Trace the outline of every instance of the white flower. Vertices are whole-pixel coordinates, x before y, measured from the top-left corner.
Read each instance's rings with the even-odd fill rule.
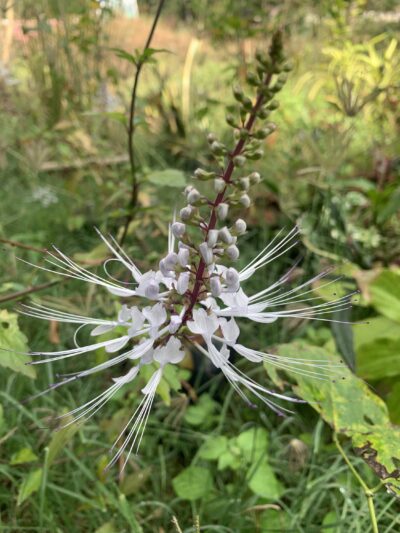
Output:
[[[220,230],[203,227],[204,240],[198,247],[175,241],[175,237],[182,235],[183,228],[175,222],[170,227],[167,254],[160,263],[160,270],[142,273],[111,236],[110,241],[101,235],[113,256],[105,261],[104,269],[109,278],[107,266],[111,261],[116,261],[127,270],[133,279],[127,287],[114,279],[108,280],[81,267],[57,249],[49,254],[48,261],[54,268],[40,267],[44,270],[89,282],[123,298],[135,297],[135,306],[127,299],[113,319],[102,319],[77,315],[40,305],[23,305],[21,313],[37,318],[75,324],[77,328],[73,340],[75,347],[53,352],[32,352],[34,365],[79,357],[83,361],[89,353],[102,349],[112,355],[102,362],[75,373],[65,375],[61,381],[52,385],[49,390],[63,386],[71,382],[130,362],[134,365],[122,375],[112,378],[112,384],[99,395],[83,405],[60,417],[61,421],[70,415],[74,421],[89,419],[122,387],[127,387],[141,375],[142,368],[151,364],[154,368],[153,373],[141,390],[142,397],[137,408],[115,442],[120,447],[109,464],[113,465],[126,451],[125,465],[131,452],[138,450],[157,389],[160,383],[166,366],[179,364],[184,356],[182,340],[191,343],[221,371],[237,393],[251,406],[248,393],[280,414],[286,410],[276,400],[298,401],[292,398],[267,389],[247,376],[232,363],[231,352],[253,363],[269,362],[278,368],[321,379],[328,379],[333,367],[325,361],[308,360],[278,356],[247,347],[239,342],[241,319],[267,324],[286,317],[308,319],[329,320],[326,314],[349,307],[349,296],[338,298],[332,302],[315,302],[311,287],[312,283],[327,275],[327,271],[288,290],[284,288],[291,277],[291,270],[271,285],[249,296],[241,286],[259,270],[294,246],[298,232],[297,227],[281,240],[274,240],[241,271],[213,262],[219,258],[210,247],[215,245],[219,238],[226,242],[232,237],[227,227]],[[87,325],[93,338],[106,333],[115,337],[82,346],[77,340],[78,333]]]

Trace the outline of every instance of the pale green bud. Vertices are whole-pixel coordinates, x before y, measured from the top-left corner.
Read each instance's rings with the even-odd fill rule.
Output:
[[[199,168],[195,170],[194,174],[195,178],[200,179],[198,180],[205,181],[211,179],[215,177],[215,172],[208,172],[203,169]]]
[[[243,167],[246,162],[246,157],[242,155],[238,155],[234,157],[233,160],[234,165],[238,167]]]
[[[246,194],[243,194],[239,199],[239,203],[245,208],[246,208],[250,207],[251,203],[250,197]]]
[[[215,179],[214,180],[214,188],[215,192],[219,193],[223,191],[226,185],[225,181],[221,178],[217,178]]]

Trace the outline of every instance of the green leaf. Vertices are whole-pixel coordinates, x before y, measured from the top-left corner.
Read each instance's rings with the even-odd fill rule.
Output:
[[[48,447],[47,464],[49,466],[51,465],[61,451],[65,448],[66,444],[70,441],[79,428],[78,424],[73,423],[63,428],[55,431],[54,431]],[[64,425],[65,425],[71,422],[72,418],[67,417],[62,419]]]
[[[43,472],[41,468],[33,471],[28,474],[24,479],[20,487],[20,488],[17,500],[17,505],[19,506],[28,499],[30,495],[39,490],[41,484]]]
[[[163,170],[151,172],[148,176],[148,181],[153,184],[158,186],[182,188],[186,183],[185,175],[182,171],[175,169],[170,168]]]
[[[194,466],[190,466],[185,469],[172,480],[172,485],[177,496],[185,500],[192,501],[206,497],[213,491],[213,480],[210,471],[205,468]]]
[[[377,339],[383,338],[392,339],[400,339],[399,325],[385,317],[380,316],[374,318],[368,319],[368,325],[361,324],[353,327],[353,333],[354,343],[356,351],[363,345],[368,344]]]
[[[198,451],[199,457],[204,459],[213,460],[217,459],[227,450],[228,444],[228,440],[226,436],[211,436],[202,444]]]
[[[195,426],[206,425],[210,425],[212,422],[212,416],[216,409],[218,405],[208,394],[204,394],[200,396],[197,404],[189,406],[185,414],[185,421],[190,424]]]
[[[257,461],[259,457],[267,454],[268,439],[268,435],[267,431],[263,428],[259,427],[255,427],[241,433],[236,440],[237,444],[240,449],[242,456],[249,462],[253,461]]]
[[[326,531],[329,533],[341,533],[341,525],[340,518],[335,511],[329,511],[324,517],[322,521],[321,527],[322,531]]]
[[[289,530],[290,525],[290,521],[289,517],[285,512],[278,508],[276,509],[268,509],[260,514],[260,533],[272,533],[285,532]]]
[[[400,491],[400,471],[399,467],[400,459],[400,429],[391,425],[385,403],[369,389],[368,385],[352,373],[347,367],[343,366],[340,371],[340,375],[334,379],[326,380],[318,380],[304,375],[292,374],[297,384],[293,387],[296,393],[310,404],[337,433],[342,433],[351,438],[358,452],[367,463],[384,482],[387,489],[393,492]],[[340,357],[332,351],[309,345],[303,342],[296,342],[288,345],[281,345],[278,350],[279,354],[285,356],[296,354],[296,358],[323,360],[332,365],[332,372]]]
[[[25,447],[20,450],[12,455],[11,458],[10,463],[11,465],[15,465],[22,464],[30,462],[35,461],[38,459],[37,455],[33,452],[31,448],[27,447]]]
[[[370,343],[361,345],[357,352],[357,374],[366,379],[375,380],[395,376],[400,374],[400,339],[397,340],[381,338]]]
[[[0,310],[0,366],[7,367],[16,372],[21,373],[26,376],[32,378],[36,378],[36,372],[33,366],[29,366],[25,363],[31,362],[31,358],[23,353],[28,351],[27,340],[24,334],[20,331],[17,320],[17,315],[9,312],[6,310]]]
[[[385,270],[376,278],[372,282],[369,287],[372,305],[382,314],[388,318],[397,322],[400,322],[400,275],[392,271]]]
[[[118,533],[118,530],[115,525],[112,521],[108,521],[101,526],[95,530],[95,533]]]
[[[236,447],[231,444],[236,440],[232,438],[229,442],[229,446],[227,450],[222,453],[221,454],[218,459],[218,470],[223,470],[227,468],[230,468],[234,470],[238,470],[240,468],[245,464],[240,453],[240,449],[236,446]]]
[[[109,49],[114,52],[116,56],[135,65],[136,67],[137,63],[137,57],[120,48],[113,47]]]
[[[264,458],[251,466],[249,470],[248,486],[252,491],[255,494],[271,500],[276,500],[280,498],[284,491],[283,487],[276,477],[266,458]]]

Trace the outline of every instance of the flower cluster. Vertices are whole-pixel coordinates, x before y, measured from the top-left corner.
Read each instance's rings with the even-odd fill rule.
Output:
[[[200,184],[197,188],[191,185],[185,189],[186,204],[170,226],[167,252],[155,269],[142,273],[114,239],[99,234],[113,256],[104,264],[106,275],[108,262],[116,261],[127,270],[132,279],[130,284],[119,283],[110,276],[102,277],[80,266],[55,247],[47,259],[49,265],[41,269],[100,286],[125,301],[114,321],[75,315],[39,305],[24,306],[22,313],[42,319],[76,324],[79,330],[85,326],[91,327],[92,344],[54,352],[33,352],[32,357],[41,356],[31,364],[46,363],[79,356],[104,348],[109,356],[106,361],[79,372],[68,375],[50,388],[56,388],[70,382],[128,362],[132,365],[126,374],[114,379],[108,388],[98,396],[64,416],[74,417],[67,424],[92,417],[121,388],[136,379],[146,365],[153,365],[154,371],[141,392],[143,398],[116,440],[120,447],[109,464],[113,464],[126,452],[124,465],[131,452],[138,449],[157,389],[167,365],[178,365],[185,356],[184,345],[199,351],[217,367],[247,404],[252,405],[252,395],[279,414],[286,410],[277,400],[300,401],[268,389],[245,374],[231,362],[233,353],[254,363],[268,362],[278,367],[324,379],[330,370],[325,363],[278,356],[248,348],[239,342],[240,330],[238,322],[245,319],[264,324],[286,317],[313,318],[324,320],[329,312],[349,307],[349,296],[313,305],[312,283],[325,276],[325,272],[293,288],[285,288],[291,277],[291,270],[271,285],[252,295],[247,294],[245,283],[258,271],[296,245],[299,231],[295,227],[282,238],[278,237],[270,243],[244,268],[239,270],[233,266],[239,257],[238,237],[246,232],[246,221],[231,214],[237,209],[250,207],[249,189],[260,181],[259,173],[243,174],[242,169],[247,160],[257,159],[262,156],[261,141],[275,129],[275,124],[263,122],[259,130],[255,128],[256,118],[264,122],[277,106],[274,96],[283,86],[288,68],[283,57],[278,36],[273,41],[269,54],[257,53],[257,71],[248,75],[248,82],[256,88],[254,98],[246,97],[241,88],[235,87],[234,94],[237,103],[230,111],[226,121],[233,127],[236,144],[231,152],[210,133],[208,137],[210,149],[216,161],[216,171],[197,169],[193,176]],[[202,182],[212,182],[216,197],[211,200],[201,192]],[[106,333],[113,338],[96,341],[96,337]]]

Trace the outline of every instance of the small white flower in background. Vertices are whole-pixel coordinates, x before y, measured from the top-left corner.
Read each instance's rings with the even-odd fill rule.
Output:
[[[235,210],[250,207],[249,189],[261,181],[258,172],[244,177],[242,168],[248,158],[260,158],[256,140],[275,130],[275,125],[270,123],[262,130],[254,130],[255,118],[266,118],[278,104],[271,100],[274,92],[266,90],[274,76],[266,70],[265,78],[260,77],[259,88],[253,104],[238,90],[233,91],[243,111],[240,116],[244,125],[235,127],[236,146],[231,153],[210,133],[207,138],[218,167],[216,173],[197,169],[194,174],[197,180],[214,182],[214,198],[209,199],[194,187],[187,187],[185,192],[188,204],[180,210],[180,221],[174,220],[170,227],[167,252],[152,271],[142,272],[113,238],[100,237],[108,247],[111,258],[104,262],[105,277],[80,266],[56,248],[47,257],[48,266],[39,267],[45,271],[80,280],[99,287],[124,300],[114,320],[71,314],[40,305],[24,305],[21,313],[42,319],[76,324],[75,347],[62,351],[32,353],[34,365],[79,357],[85,361],[90,353],[103,347],[108,355],[105,361],[81,371],[66,375],[61,381],[52,385],[50,390],[114,367],[116,373],[107,389],[95,398],[60,418],[73,417],[65,425],[90,418],[122,387],[130,387],[132,381],[143,378],[142,368],[151,364],[154,371],[141,392],[143,398],[116,440],[113,448],[120,447],[109,464],[114,464],[126,451],[125,465],[131,452],[138,450],[157,389],[168,365],[179,365],[185,354],[184,347],[198,351],[222,372],[230,384],[247,404],[254,406],[254,397],[281,415],[287,409],[281,405],[281,399],[292,402],[301,401],[269,389],[249,377],[233,363],[234,356],[258,364],[267,363],[318,379],[330,379],[330,373],[340,371],[327,362],[283,357],[247,347],[240,343],[241,323],[246,319],[261,324],[268,324],[283,318],[329,320],[329,313],[349,308],[351,294],[326,303],[312,294],[312,284],[326,275],[326,271],[292,288],[286,288],[294,268],[270,285],[252,294],[245,285],[253,275],[290,250],[298,241],[299,231],[296,226],[283,237],[277,236],[244,268],[240,269],[235,265],[240,256],[237,238],[246,232],[246,221],[235,216]],[[82,346],[77,343],[76,335],[83,327],[90,328],[93,339],[105,333],[114,337]],[[129,283],[120,283],[108,274],[107,266],[110,261],[119,263],[131,278]],[[269,62],[261,55],[261,67],[267,69],[276,62],[285,70],[276,42]],[[118,368],[124,363],[124,372],[118,375]],[[252,145],[245,145],[253,135]]]
[[[42,186],[38,186],[33,190],[32,197],[34,201],[41,203],[43,207],[48,207],[51,205],[58,203],[58,198],[56,194],[55,194],[50,187]]]

